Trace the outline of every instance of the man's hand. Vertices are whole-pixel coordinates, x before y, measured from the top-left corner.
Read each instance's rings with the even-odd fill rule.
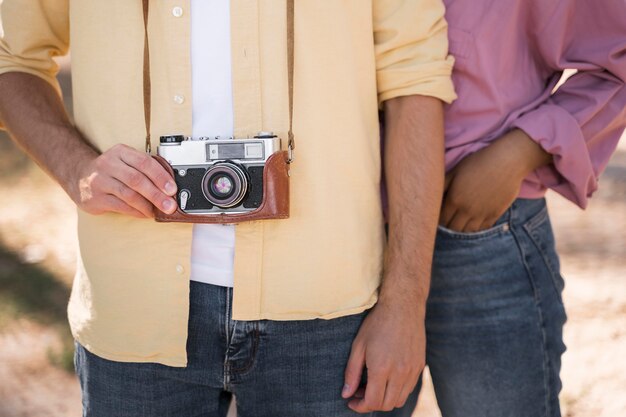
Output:
[[[176,192],[176,185],[171,177],[164,168],[148,155],[122,144],[115,146],[97,157],[85,161],[76,168],[77,177],[73,182],[71,197],[81,209],[91,214],[101,214],[107,212],[115,212],[141,218],[153,218],[153,206],[168,214],[176,211],[176,202],[172,197]]]
[[[385,173],[389,204],[389,230],[383,277],[378,302],[364,321],[353,343],[352,350],[346,370],[344,398],[352,398],[348,404],[351,409],[363,413],[381,410],[390,410],[403,405],[416,384],[425,362],[425,308],[429,287],[434,243],[444,184],[443,107],[439,99],[423,96],[406,96],[385,101]],[[364,392],[359,392],[358,387],[364,367],[367,367],[367,385]]]
[[[413,302],[405,306],[399,301],[385,304],[380,302],[374,307],[364,321],[358,334],[353,343],[350,358],[345,373],[345,384],[342,394],[345,399],[353,397],[348,404],[351,409],[360,413],[365,413],[380,410],[389,411],[402,406],[415,387],[419,376],[425,365],[425,337],[424,320],[416,310],[417,303]],[[367,383],[364,393],[358,389],[365,366],[367,370]]]
[[[446,176],[444,201],[440,217],[440,224],[452,230],[469,233],[486,229],[494,225],[518,196],[523,180],[534,170],[551,162],[552,157],[521,130],[513,130],[485,148],[466,157]]]
[[[84,139],[70,121],[59,96],[51,85],[38,77],[29,74],[16,72],[0,75],[0,119],[5,124],[15,141],[25,151],[65,189],[68,194],[81,209],[92,214],[115,212],[142,218],[153,217],[153,205],[168,214],[176,210],[176,201],[170,197],[176,193],[176,185],[167,172],[159,164],[146,154],[124,145],[117,145],[100,155]]]

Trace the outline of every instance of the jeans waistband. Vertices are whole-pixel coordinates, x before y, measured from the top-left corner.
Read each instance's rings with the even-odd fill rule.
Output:
[[[522,199],[520,198],[515,200],[513,204],[507,210],[498,220],[495,225],[506,223],[521,224],[525,223],[546,208],[546,202],[545,198],[535,199]]]

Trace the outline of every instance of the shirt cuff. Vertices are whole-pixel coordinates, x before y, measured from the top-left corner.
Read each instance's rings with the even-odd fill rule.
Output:
[[[598,186],[597,180],[583,133],[578,122],[571,114],[561,107],[554,104],[548,103],[523,115],[515,121],[512,127],[521,129],[545,150],[553,156],[553,164],[540,168],[535,172],[542,184],[562,195],[582,208],[586,207],[589,199]]]
[[[378,94],[379,107],[382,108],[384,101],[399,97],[413,95],[420,95],[434,97],[448,104],[454,101],[457,97],[454,88],[451,77],[454,60],[451,56],[444,61],[439,61],[427,64],[422,64],[418,66],[408,66],[400,68],[393,68],[377,71],[377,77],[379,96]]]

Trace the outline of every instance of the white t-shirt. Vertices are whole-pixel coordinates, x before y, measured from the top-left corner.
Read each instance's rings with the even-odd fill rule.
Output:
[[[234,125],[231,70],[230,0],[191,0],[191,51],[193,100],[192,105],[192,134],[194,138],[205,136],[233,136]],[[194,225],[191,252],[191,280],[222,286],[233,287],[233,274],[235,233],[234,226],[214,225]]]

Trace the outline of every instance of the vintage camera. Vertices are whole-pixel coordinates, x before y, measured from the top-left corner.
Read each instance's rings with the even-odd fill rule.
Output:
[[[181,211],[190,214],[229,214],[244,213],[255,210],[261,205],[263,198],[263,173],[266,162],[270,156],[281,149],[280,139],[271,132],[260,132],[252,138],[205,138],[193,139],[178,135],[160,137],[160,145],[157,150],[158,155],[165,159],[172,167],[178,189],[177,200]]]

